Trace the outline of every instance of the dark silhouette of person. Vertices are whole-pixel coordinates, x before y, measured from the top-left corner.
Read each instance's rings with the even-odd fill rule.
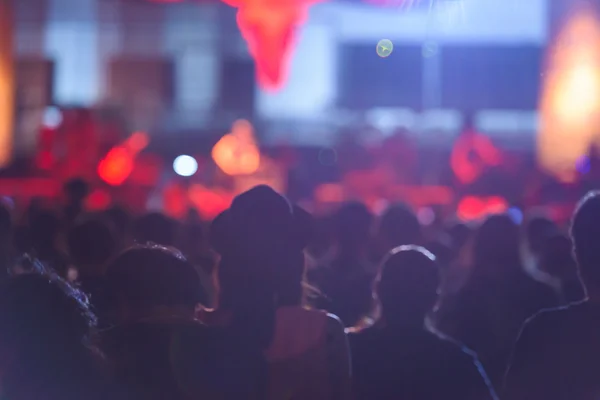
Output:
[[[492,215],[480,226],[475,235],[473,251],[473,266],[466,283],[456,295],[448,296],[444,298],[435,313],[434,322],[436,329],[456,339],[477,353],[495,387],[499,388],[513,346],[523,322],[541,309],[558,306],[558,299],[552,289],[536,281],[526,274],[521,264],[519,244],[519,228],[507,214]]]
[[[215,307],[216,295],[216,286],[214,283],[214,275],[217,262],[216,254],[209,247],[205,226],[194,216],[180,226],[178,242],[178,248],[184,253],[186,257],[197,269],[203,286],[209,298],[204,305],[210,308]]]
[[[556,223],[549,218],[538,212],[532,212],[527,217],[522,229],[522,257],[524,269],[532,278],[553,289],[560,300],[562,305],[564,301],[560,279],[543,270],[541,263],[542,254],[546,249],[545,247],[549,238],[554,235],[559,233],[559,229]]]
[[[14,261],[15,253],[15,247],[13,242],[14,238],[13,230],[14,228],[13,220],[11,212],[8,207],[1,203],[0,204],[0,282],[4,281],[7,277],[7,272],[11,265],[11,262]]]
[[[174,220],[163,214],[156,212],[151,212],[140,217],[134,222],[133,235],[134,241],[141,244],[152,243],[159,244],[165,246],[173,246],[176,244],[177,234],[177,221]]]
[[[67,246],[71,261],[77,269],[77,280],[83,292],[87,293],[94,310],[100,319],[102,319],[108,306],[104,275],[107,262],[116,254],[116,244],[114,232],[109,224],[99,217],[92,217],[77,223],[70,229],[67,235]]]
[[[464,285],[468,277],[469,268],[471,263],[471,246],[473,241],[474,229],[469,225],[459,221],[452,220],[445,223],[441,236],[445,239],[444,243],[450,247],[442,278],[441,299],[448,295],[456,294]],[[438,257],[440,264],[444,261],[442,258]]]
[[[572,252],[572,243],[568,236],[558,233],[548,237],[543,245],[539,258],[539,267],[542,272],[547,274],[555,280],[555,285],[563,304],[567,304],[575,302],[582,301],[585,297],[585,293],[577,269],[577,265]]]
[[[66,202],[64,212],[67,225],[74,223],[79,216],[84,212],[84,202],[89,193],[89,186],[87,182],[80,178],[73,178],[64,183],[63,190]]]
[[[127,210],[127,209],[121,206],[113,206],[103,213],[107,221],[109,221],[113,228],[116,246],[118,251],[122,251],[131,244],[132,238],[131,239],[132,231],[132,216]]]
[[[213,326],[220,326],[236,335],[244,334],[237,340],[259,349],[268,363],[267,393],[259,398],[268,400],[335,399],[347,399],[350,394],[350,373],[349,352],[343,326],[338,318],[324,312],[303,307],[304,293],[303,281],[305,260],[303,252],[312,234],[312,219],[307,212],[296,206],[267,186],[262,185],[253,188],[235,198],[230,208],[216,218],[211,227],[211,242],[221,258],[218,270],[219,293],[218,308],[213,312],[204,312],[201,319]]]
[[[547,239],[551,236],[559,232],[559,229],[553,221],[543,215],[536,213],[532,213],[527,218],[523,226],[523,230],[522,234],[524,247],[524,259],[525,267],[530,270],[534,270],[539,267],[539,259],[546,243]]]
[[[205,298],[196,269],[177,251],[156,245],[134,246],[123,252],[110,263],[106,272],[107,286],[113,296],[112,311],[114,327],[103,331],[100,338],[101,347],[112,364],[119,383],[130,389],[135,396],[148,400],[170,400],[201,398],[210,399],[225,399],[254,398],[245,394],[254,391],[262,355],[250,354],[241,346],[230,340],[228,332],[208,328],[195,319],[196,308]]]
[[[467,244],[473,235],[473,230],[470,226],[462,222],[452,221],[447,224],[444,230],[448,234],[451,239],[451,244],[457,254],[460,253]]]
[[[422,244],[422,233],[421,226],[415,213],[406,204],[394,204],[386,209],[380,220],[377,235],[377,243],[381,246],[376,261],[378,264],[383,257],[392,249],[398,246],[414,244]]]
[[[507,374],[505,382],[504,398],[508,400],[531,399],[560,400],[581,400],[596,399],[600,394],[600,318],[600,248],[597,243],[600,232],[600,192],[595,191],[587,194],[576,208],[571,227],[571,233],[579,274],[587,293],[586,300],[553,310],[542,311],[526,322],[520,334]]]
[[[373,217],[369,210],[360,202],[344,204],[334,217],[333,223],[337,245],[337,250],[331,261],[324,261],[324,265],[312,273],[313,284],[325,295],[317,301],[317,307],[324,309],[339,317],[347,327],[355,325],[371,311],[373,303],[372,294],[372,283],[376,274],[375,266],[370,260],[369,249],[370,235],[373,222]]]
[[[433,333],[424,328],[425,316],[436,302],[440,278],[435,256],[422,247],[414,246],[402,246],[391,250],[384,261],[376,289],[381,309],[381,318],[375,325],[350,336],[353,359],[353,383],[356,399],[409,399],[413,400],[478,399],[493,399],[495,395],[475,354],[450,339]]]
[[[108,370],[99,353],[90,346],[89,341],[91,330],[95,323],[95,317],[89,309],[85,296],[55,275],[39,270],[13,276],[0,287],[0,396],[7,399],[19,400],[45,399],[50,400],[113,399],[126,398],[109,377]]]
[[[59,249],[59,240],[63,232],[63,221],[54,213],[48,210],[43,210],[33,214],[30,219],[27,234],[29,238],[29,247],[26,251],[30,252],[47,267],[52,269],[58,273],[61,277],[66,277],[69,264],[68,256]]]
[[[527,249],[533,257],[539,257],[543,250],[546,243],[546,239],[550,236],[558,232],[559,230],[556,224],[550,219],[542,215],[536,214],[532,214],[527,219],[524,225],[524,241],[527,247]]]

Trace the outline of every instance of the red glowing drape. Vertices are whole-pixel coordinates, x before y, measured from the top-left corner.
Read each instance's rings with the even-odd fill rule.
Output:
[[[263,89],[274,91],[281,88],[287,77],[288,62],[295,43],[296,29],[306,21],[308,7],[321,0],[221,0],[226,4],[237,9],[237,24],[255,62],[258,82]],[[182,0],[149,0],[153,2],[168,3],[176,3]]]
[[[248,44],[250,53],[255,61],[258,81],[263,89],[274,90],[280,89],[287,77],[287,71],[289,59],[296,37],[296,29],[305,22],[309,5],[320,0],[221,0],[231,6],[237,8],[237,23],[242,35]]]

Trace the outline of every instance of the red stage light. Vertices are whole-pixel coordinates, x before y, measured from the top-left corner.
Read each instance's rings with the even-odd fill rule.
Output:
[[[142,132],[135,132],[124,142],[119,146],[112,148],[104,158],[99,163],[97,172],[101,179],[110,185],[117,186],[122,184],[132,173],[134,169],[136,157],[149,143],[149,138],[147,134]]]
[[[508,204],[506,200],[498,196],[487,197],[465,196],[459,203],[457,209],[457,215],[461,220],[468,221],[481,219],[492,214],[503,213],[508,210]]]
[[[288,63],[293,47],[296,35],[296,29],[306,21],[308,7],[321,0],[221,0],[225,3],[237,9],[237,23],[243,37],[248,44],[250,53],[255,60],[257,79],[262,88],[268,90],[278,90],[286,80]],[[148,0],[157,3],[178,3],[183,0]]]
[[[100,189],[95,189],[86,199],[85,204],[86,202],[86,208],[91,211],[98,211],[103,210],[109,207],[112,201],[110,194],[104,190]]]
[[[257,78],[259,83],[264,89],[271,90],[279,89],[286,79],[288,63],[296,36],[296,29],[305,22],[309,5],[320,0],[222,0],[227,4],[237,9],[237,22],[242,35],[248,44],[250,52],[256,63]]]
[[[101,179],[110,185],[117,186],[122,184],[130,175],[133,169],[133,158],[127,149],[121,147],[117,147],[112,149],[100,163],[98,167],[98,173]]]

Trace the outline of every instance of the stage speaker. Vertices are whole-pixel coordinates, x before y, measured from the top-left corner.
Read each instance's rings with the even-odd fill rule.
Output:
[[[238,118],[252,119],[255,112],[256,87],[255,68],[253,60],[249,59],[226,58],[222,61],[220,71],[219,99],[218,103],[219,107],[219,112]]]
[[[52,60],[39,57],[19,57],[16,61],[15,125],[14,150],[17,156],[29,157],[37,152],[40,128],[43,121],[46,108],[54,102],[53,84],[55,65]]]
[[[163,58],[140,57],[119,57],[111,61],[109,68],[108,91],[108,97],[113,104],[118,104],[122,110],[134,120],[135,129],[149,129],[168,111],[172,109],[175,95],[174,88],[175,67],[171,59]]]
[[[21,109],[43,108],[52,103],[53,103],[53,79],[55,66],[53,61],[48,59],[33,57],[18,57],[16,67],[17,109]]]

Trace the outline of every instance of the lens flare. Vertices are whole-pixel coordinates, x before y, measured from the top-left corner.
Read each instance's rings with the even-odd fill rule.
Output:
[[[577,175],[577,162],[590,151],[591,146],[599,141],[597,128],[600,124],[600,25],[596,10],[589,6],[575,11],[562,30],[550,50],[547,67],[544,76],[544,86],[540,105],[541,123],[537,139],[537,155],[539,165],[545,170],[564,182],[573,182]]]

